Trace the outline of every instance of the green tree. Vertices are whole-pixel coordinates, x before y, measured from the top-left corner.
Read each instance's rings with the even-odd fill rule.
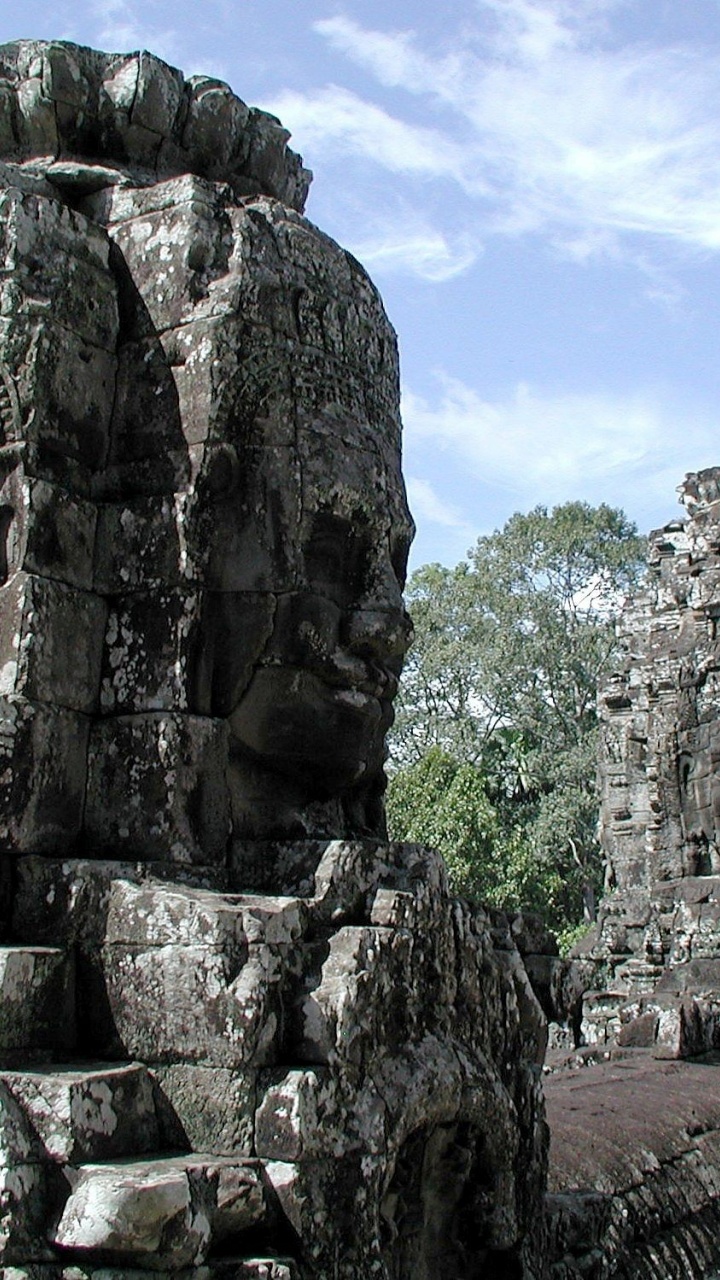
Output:
[[[595,831],[597,817],[596,762],[597,737],[596,692],[598,679],[609,669],[616,651],[615,621],[624,597],[635,588],[644,568],[645,543],[621,510],[571,501],[548,512],[544,506],[512,517],[502,529],[479,539],[467,562],[450,570],[434,564],[420,569],[409,581],[408,600],[417,633],[402,686],[392,748],[399,775],[418,764],[432,747],[477,770],[503,836],[495,839],[498,848],[514,834],[516,861],[519,848],[531,851],[539,882],[554,883],[551,908],[556,924],[571,924],[592,913],[601,870]],[[392,830],[398,830],[398,807],[392,802]],[[477,847],[476,859],[487,858],[487,848]]]
[[[441,852],[447,864],[453,890],[458,894],[479,899],[506,910],[532,909],[551,919],[556,918],[563,889],[562,881],[553,867],[539,865],[532,846],[520,827],[504,829],[500,812],[492,800],[481,771],[471,763],[461,763],[437,747],[432,747],[419,761],[392,775],[388,790],[388,819],[394,838],[429,845]]]

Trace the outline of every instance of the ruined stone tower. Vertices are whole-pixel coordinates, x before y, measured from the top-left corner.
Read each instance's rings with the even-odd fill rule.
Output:
[[[717,1010],[720,991],[720,941],[718,937],[720,869],[720,795],[718,774],[720,710],[720,650],[716,626],[720,612],[720,468],[688,474],[679,492],[688,516],[651,534],[647,588],[626,606],[620,628],[624,655],[620,668],[601,692],[601,834],[608,866],[607,889],[601,907],[597,935],[590,939],[589,954],[598,967],[600,993],[586,1000],[585,1036],[593,1043],[645,1044],[662,1056],[685,1056],[720,1047]]]

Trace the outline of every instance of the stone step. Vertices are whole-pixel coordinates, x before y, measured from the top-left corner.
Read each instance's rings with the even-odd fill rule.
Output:
[[[34,1062],[48,1061],[75,1046],[74,978],[72,960],[64,950],[50,947],[0,946],[0,1066],[9,1068]]]
[[[189,1155],[81,1166],[53,1237],[54,1244],[75,1256],[78,1261],[130,1267],[173,1270],[201,1265],[211,1248],[224,1248],[263,1221],[269,1212],[261,1172],[261,1162],[193,1153]]]
[[[99,1025],[99,1056],[115,1057],[116,1050],[153,1065],[184,1061],[238,1070],[263,1062],[278,1050],[276,1043],[281,1020],[279,990],[286,967],[306,924],[306,905],[294,898],[229,895],[175,885],[143,884],[115,881],[109,894],[104,942],[95,962],[107,1010],[106,1027]]]
[[[55,1065],[51,1068],[31,1068],[0,1072],[0,1077],[30,1123],[48,1157],[55,1161],[79,1164],[157,1151],[160,1141],[153,1082],[149,1072],[142,1064],[84,1064]]]

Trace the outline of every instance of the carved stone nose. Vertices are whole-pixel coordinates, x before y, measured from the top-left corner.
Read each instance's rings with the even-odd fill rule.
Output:
[[[361,607],[351,614],[347,622],[346,643],[349,649],[354,653],[379,659],[402,658],[407,651],[413,636],[411,620],[405,611],[395,610],[384,610],[373,606]]]

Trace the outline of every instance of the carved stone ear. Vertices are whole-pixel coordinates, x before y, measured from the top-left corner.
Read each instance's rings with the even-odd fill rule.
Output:
[[[207,452],[202,484],[213,498],[226,498],[232,495],[238,487],[240,479],[240,461],[235,447],[227,442],[211,447]]]

